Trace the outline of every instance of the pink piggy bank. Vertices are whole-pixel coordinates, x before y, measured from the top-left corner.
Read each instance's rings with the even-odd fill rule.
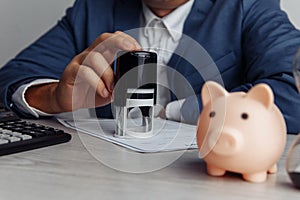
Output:
[[[264,84],[259,84],[252,88],[248,93],[240,92],[229,93],[217,83],[209,81],[202,87],[202,97],[203,109],[198,120],[197,129],[197,142],[200,153],[207,165],[207,173],[213,176],[222,176],[228,171],[242,174],[244,179],[251,182],[261,182],[265,181],[267,177],[267,173],[276,173],[277,169],[277,162],[281,156],[285,146],[286,140],[286,127],[284,119],[281,113],[274,103],[274,97],[272,91],[268,85]]]

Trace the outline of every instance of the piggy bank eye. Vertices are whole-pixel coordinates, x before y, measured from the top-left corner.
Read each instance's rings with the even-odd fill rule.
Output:
[[[245,120],[247,120],[249,117],[250,116],[246,113],[242,113],[241,118]]]
[[[215,117],[216,113],[217,112],[213,111],[211,113],[210,111],[209,117],[211,118]]]

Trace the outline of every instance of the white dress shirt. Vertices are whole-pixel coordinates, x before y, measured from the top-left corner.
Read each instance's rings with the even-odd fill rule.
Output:
[[[139,35],[140,43],[143,49],[157,52],[158,58],[157,83],[158,81],[157,96],[157,102],[155,114],[156,116],[162,108],[166,107],[166,118],[177,121],[181,121],[183,120],[180,112],[182,104],[184,103],[184,99],[178,101],[170,102],[170,92],[168,89],[169,87],[167,79],[167,65],[173,53],[177,47],[181,38],[185,21],[192,7],[194,0],[190,0],[176,9],[166,16],[162,18],[157,16],[143,3],[143,13],[141,23],[141,27]]]
[[[168,89],[167,74],[167,64],[179,43],[183,30],[184,23],[192,7],[194,0],[190,0],[177,8],[165,17],[161,18],[157,16],[143,3],[143,10],[141,18],[141,27],[146,27],[140,29],[139,40],[143,50],[151,50],[157,52],[158,56],[158,74],[157,78],[158,82],[157,101],[161,107],[166,107],[166,117],[172,120],[181,121],[182,119],[180,112],[181,106],[184,101],[184,99],[177,101],[170,102],[170,93]],[[44,116],[48,116],[50,115],[30,106],[25,99],[25,93],[28,88],[35,85],[53,82],[57,82],[59,80],[47,79],[39,79],[37,80],[19,87],[12,96],[12,100],[18,108],[27,113],[34,115],[35,117]]]

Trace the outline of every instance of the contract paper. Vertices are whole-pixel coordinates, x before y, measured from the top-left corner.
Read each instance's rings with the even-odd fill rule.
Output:
[[[172,121],[159,119],[155,119],[154,124],[154,131],[155,135],[149,138],[120,138],[114,136],[116,123],[114,119],[81,119],[76,121],[68,119],[57,119],[65,126],[74,129],[82,133],[85,133],[101,139],[121,146],[137,152],[146,153],[169,151],[184,150],[189,149],[193,149],[197,148],[196,139],[196,126],[181,123]]]

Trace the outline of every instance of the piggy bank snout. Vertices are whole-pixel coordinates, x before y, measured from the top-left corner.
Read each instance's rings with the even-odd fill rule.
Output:
[[[231,156],[239,152],[240,152],[244,142],[243,139],[242,134],[238,131],[234,129],[224,128],[216,139],[214,138],[209,139],[209,145],[211,148],[213,153],[223,156]]]

